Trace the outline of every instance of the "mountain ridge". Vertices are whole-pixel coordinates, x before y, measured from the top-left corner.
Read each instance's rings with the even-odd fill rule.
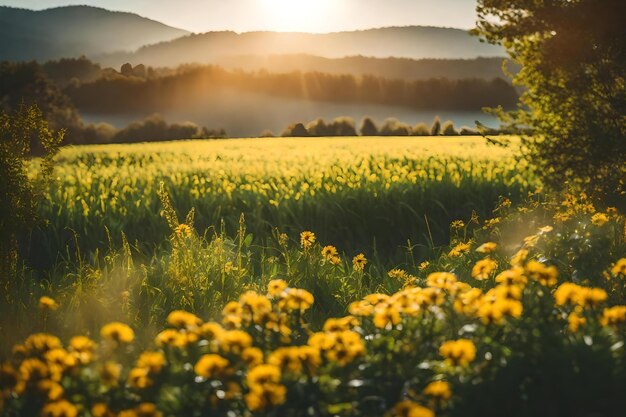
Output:
[[[90,6],[71,6],[57,7],[40,10],[0,6],[0,60],[41,60],[56,59],[64,57],[74,57],[82,55],[97,55],[123,50],[134,50],[144,45],[170,40],[191,33],[182,29],[174,28],[157,21],[133,13],[111,10]]]

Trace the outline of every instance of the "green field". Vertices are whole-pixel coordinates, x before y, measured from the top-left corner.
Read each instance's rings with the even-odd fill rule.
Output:
[[[195,208],[195,223],[200,234],[211,226],[220,232],[223,223],[227,233],[237,232],[241,213],[245,216],[248,231],[262,242],[275,227],[293,236],[303,230],[313,230],[322,238],[347,251],[370,250],[389,258],[394,256],[399,245],[418,244],[424,256],[428,255],[424,246],[447,243],[450,221],[468,217],[475,210],[479,216],[489,215],[500,195],[516,201],[533,185],[533,181],[522,177],[511,150],[488,145],[483,138],[438,137],[434,138],[369,138],[241,139],[150,144],[68,147],[58,155],[57,180],[50,189],[50,204],[44,208],[44,215],[51,223],[33,241],[32,252],[42,265],[55,264],[57,253],[66,253],[65,247],[77,243],[85,253],[107,245],[110,237],[118,244],[122,231],[131,243],[138,242],[143,252],[150,254],[154,246],[162,242],[168,233],[156,192],[160,182],[164,183],[181,218],[191,209]]]

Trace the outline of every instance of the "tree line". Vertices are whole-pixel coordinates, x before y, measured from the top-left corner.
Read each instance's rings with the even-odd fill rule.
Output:
[[[109,72],[95,80],[82,81],[76,80],[65,87],[64,91],[80,110],[94,113],[131,112],[141,110],[157,111],[211,96],[222,90],[234,90],[277,97],[339,103],[372,104],[434,110],[479,110],[487,106],[514,107],[518,97],[515,88],[499,77],[489,80],[476,78],[451,80],[444,78],[411,81],[399,79],[390,79],[368,75],[362,76],[330,74],[315,72],[270,73],[264,70],[251,72],[237,70],[229,71],[217,66],[186,65],[173,70],[162,72],[146,69],[143,76],[135,74],[134,67],[127,63],[122,72]]]
[[[492,134],[507,133],[494,129],[471,129],[467,127],[456,129],[452,121],[442,122],[437,116],[430,126],[425,123],[419,123],[414,126],[404,123],[394,118],[386,119],[380,126],[370,117],[364,117],[358,130],[354,119],[347,117],[339,117],[327,123],[322,117],[305,124],[300,122],[291,124],[284,129],[280,136],[285,137],[321,137],[344,136],[440,136],[453,136],[460,135],[469,136],[483,134]],[[260,137],[274,137],[274,133],[270,131],[263,131]]]

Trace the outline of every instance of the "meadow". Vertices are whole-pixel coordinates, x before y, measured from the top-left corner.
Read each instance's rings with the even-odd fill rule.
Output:
[[[626,381],[624,339],[626,319],[626,219],[614,208],[600,206],[584,194],[544,195],[537,179],[521,174],[524,167],[515,157],[518,139],[501,137],[510,147],[496,146],[479,137],[331,138],[248,139],[73,147],[64,148],[56,157],[55,179],[40,210],[45,223],[36,229],[20,253],[31,262],[7,288],[0,309],[0,331],[5,335],[0,346],[0,414],[4,416],[239,416],[439,416],[612,415],[626,406],[621,393]]]
[[[207,228],[232,234],[239,229],[240,216],[244,214],[248,232],[261,242],[276,228],[293,236],[303,230],[315,230],[321,239],[334,243],[346,251],[369,250],[390,257],[410,239],[426,257],[429,246],[447,243],[450,221],[471,215],[474,210],[480,217],[489,214],[500,196],[517,200],[538,183],[519,174],[522,168],[512,157],[512,150],[489,145],[481,138],[438,137],[433,138],[317,138],[243,139],[146,144],[67,147],[57,156],[56,179],[49,190],[50,200],[41,212],[49,222],[32,240],[31,254],[45,266],[58,262],[57,253],[66,253],[65,247],[77,244],[85,254],[106,246],[110,238],[119,245],[122,231],[128,240],[148,254],[168,236],[167,224],[160,215],[161,207],[157,192],[162,181],[170,195],[175,209],[181,218],[194,208],[196,228],[202,235]]]

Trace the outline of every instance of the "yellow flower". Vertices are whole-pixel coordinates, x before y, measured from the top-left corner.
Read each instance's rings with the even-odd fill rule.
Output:
[[[365,266],[368,262],[364,254],[363,255],[362,253],[355,256],[352,261],[353,265],[353,269],[356,271],[361,272],[364,270]]]
[[[137,368],[144,368],[148,369],[151,373],[155,374],[160,373],[162,369],[166,362],[165,357],[163,353],[159,352],[146,351],[146,352],[141,353],[137,361]]]
[[[179,224],[175,229],[174,231],[176,236],[180,238],[186,238],[191,236],[192,235],[192,231],[191,227],[186,224]]]
[[[121,374],[122,366],[119,364],[114,362],[108,361],[103,364],[100,369],[99,375],[103,385],[111,387],[113,386],[117,386]]]
[[[433,411],[414,402],[408,400],[404,400],[396,404],[393,409],[393,417],[436,417]]]
[[[137,417],[162,417],[162,413],[158,410],[155,404],[151,403],[140,403],[134,410]]]
[[[162,331],[156,336],[155,341],[158,346],[167,346],[176,347],[180,348],[186,346],[188,342],[187,337],[182,333],[174,329],[167,329]]]
[[[580,327],[586,324],[586,320],[585,318],[581,316],[579,312],[573,312],[569,314],[567,319],[568,323],[568,328],[572,333],[576,333]]]
[[[62,400],[50,403],[49,403],[44,406],[41,412],[41,417],[76,417],[78,414],[78,408],[73,404],[66,400]]]
[[[253,412],[260,411],[265,409],[283,404],[286,400],[286,393],[287,391],[285,386],[278,384],[273,384],[271,385],[265,385],[259,389],[253,389],[252,391],[245,395],[245,401],[248,408]]]
[[[202,321],[195,315],[191,313],[184,311],[177,310],[179,311],[173,311],[168,315],[167,319],[167,323],[171,326],[180,329],[194,330],[195,329],[202,324]]]
[[[451,223],[451,228],[457,230],[461,229],[466,226],[462,220],[456,220]]]
[[[428,275],[426,282],[428,287],[444,289],[448,290],[452,290],[457,282],[457,278],[454,274],[446,272],[436,272]]]
[[[93,405],[91,409],[91,413],[93,417],[116,417],[116,414],[108,408],[108,406],[104,403],[97,403]]]
[[[614,277],[622,276],[626,276],[626,258],[621,258],[612,266],[611,271],[611,272]]]
[[[252,344],[252,337],[247,333],[243,331],[239,330],[228,330],[230,331],[225,331],[220,335],[219,342],[220,346],[222,350],[229,353],[240,354],[246,348],[250,347]]]
[[[244,349],[241,355],[241,359],[245,362],[247,366],[251,368],[262,364],[264,359],[264,355],[262,350],[258,348],[254,347],[249,347]]]
[[[289,347],[280,347],[268,355],[268,364],[278,367],[283,372],[288,372],[296,374],[300,374],[302,370],[302,364],[300,360],[299,350],[298,347],[291,346]]]
[[[626,322],[626,306],[621,305],[619,306],[615,306],[608,308],[604,309],[602,317],[600,321],[603,326],[613,326],[622,323]]]
[[[448,363],[457,366],[466,366],[476,358],[476,348],[473,342],[467,339],[459,339],[457,340],[447,341],[440,346],[439,351],[440,355],[444,357]]]
[[[369,316],[374,312],[374,307],[371,303],[366,300],[360,300],[362,301],[357,301],[350,304],[348,310],[350,314],[354,316],[365,317]]]
[[[518,252],[513,255],[510,262],[511,266],[521,266],[525,262],[527,258],[529,253],[527,249],[520,249]]]
[[[80,363],[85,364],[89,363],[93,358],[93,353],[97,344],[94,341],[87,337],[83,336],[75,336],[70,339],[69,346],[72,351],[75,352],[75,355]]]
[[[289,287],[288,286],[287,282],[281,279],[274,279],[276,280],[271,280],[268,285],[268,296],[272,297],[276,297],[280,296],[283,292],[285,290]]]
[[[607,223],[609,219],[607,215],[603,213],[595,213],[591,218],[592,224],[593,224],[597,226],[602,226]]]
[[[314,302],[314,298],[312,294],[305,290],[301,289],[294,289],[290,288],[286,290],[282,300],[279,303],[279,307],[289,310],[296,311],[303,311],[311,307]]]
[[[312,232],[308,231],[304,231],[300,233],[300,238],[301,246],[306,250],[308,250],[315,243],[316,239],[315,234]]]
[[[214,340],[218,340],[221,336],[223,334],[224,330],[220,324],[213,322],[209,322],[204,324],[200,327],[200,335],[205,339],[210,341]]]
[[[374,325],[378,328],[385,328],[395,326],[401,322],[401,317],[399,309],[393,304],[381,303],[376,306],[374,310],[374,314],[373,321]]]
[[[484,258],[486,259],[479,260],[474,266],[471,273],[472,277],[477,280],[484,280],[489,278],[496,269],[498,265],[496,261],[490,258]]]
[[[322,329],[327,332],[338,332],[346,330],[350,330],[358,325],[360,321],[353,316],[348,316],[341,318],[333,318],[327,319]]]
[[[324,259],[330,262],[333,258],[338,257],[338,252],[336,248],[334,246],[328,245],[323,248],[321,253]]]
[[[48,401],[56,401],[60,400],[63,395],[64,391],[63,387],[57,382],[50,380],[43,380],[37,383],[37,390],[46,397]]]
[[[460,243],[451,249],[451,250],[448,254],[448,256],[453,257],[459,257],[470,250],[471,245],[468,243]]]
[[[406,280],[408,276],[407,272],[401,269],[393,269],[387,273],[388,277],[392,279],[400,281],[404,281]]]
[[[219,355],[215,354],[204,354],[199,360],[194,367],[194,370],[196,374],[207,379],[212,379],[217,378],[224,375],[228,368],[230,364],[228,360]]]
[[[500,273],[496,276],[495,281],[500,284],[507,286],[525,286],[527,283],[527,278],[523,274],[524,270],[520,267],[514,267]]]
[[[547,267],[541,263],[536,261],[529,261],[525,267],[527,276],[532,279],[544,286],[552,287],[557,284],[558,270],[553,266]]]
[[[42,296],[39,300],[39,305],[40,309],[44,311],[57,310],[59,306],[56,302],[55,300],[50,297],[46,296]]]
[[[497,247],[497,244],[493,242],[486,242],[478,247],[475,252],[484,253],[491,253],[495,251]]]
[[[56,348],[46,352],[44,356],[47,362],[54,365],[59,366],[63,370],[74,367],[76,364],[76,358],[63,348]]]
[[[27,338],[24,342],[24,347],[27,352],[31,354],[42,354],[50,350],[61,347],[61,342],[59,338],[53,335],[45,333],[36,333],[27,337]]]
[[[449,383],[445,381],[433,381],[424,388],[423,392],[424,394],[437,399],[443,400],[447,400],[451,397],[452,393]]]
[[[129,373],[128,379],[128,383],[133,387],[139,389],[145,389],[153,385],[153,381],[150,377],[150,371],[148,368],[144,368],[134,367]]]
[[[123,323],[117,322],[112,322],[102,327],[101,332],[101,336],[106,339],[122,344],[122,343],[126,344],[131,343],[134,339],[134,333],[132,329],[127,325]]]
[[[266,385],[279,384],[281,379],[281,373],[280,368],[274,365],[268,364],[260,365],[253,368],[247,373],[246,379],[248,386],[252,389],[259,389]]]
[[[420,271],[424,271],[426,269],[430,266],[430,262],[426,261],[423,262],[422,261],[418,267],[418,268]]]

